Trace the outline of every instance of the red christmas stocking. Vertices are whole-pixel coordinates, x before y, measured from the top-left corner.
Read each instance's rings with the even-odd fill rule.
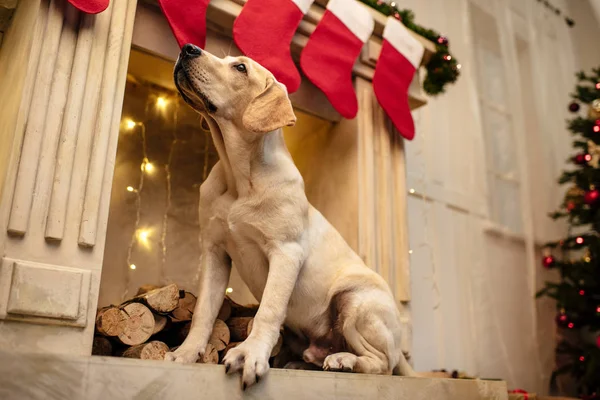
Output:
[[[408,88],[421,61],[424,51],[423,45],[409,33],[402,23],[393,18],[389,17],[386,23],[383,34],[384,39],[382,49],[377,63],[373,81],[374,91],[379,103],[402,136],[411,141],[415,134],[415,128],[408,101]]]
[[[369,11],[361,4],[354,0],[330,0],[325,13],[309,40],[301,55],[300,63],[303,71],[310,80],[323,91],[336,110],[345,118],[351,119],[356,116],[358,109],[358,104],[352,81],[352,68],[364,44],[370,37],[374,27],[374,21]]]
[[[205,48],[206,38],[206,11],[210,0],[158,0],[163,12],[180,47],[188,43],[195,44],[201,48]]]
[[[71,4],[80,10],[86,13],[92,14],[96,14],[102,12],[107,8],[109,4],[109,0],[68,0]]]
[[[295,92],[300,87],[301,77],[291,57],[290,46],[293,36],[300,22],[314,0],[248,0],[234,23],[233,30],[233,35],[236,45],[244,54],[253,59],[273,73],[277,80],[285,85],[289,93]]]

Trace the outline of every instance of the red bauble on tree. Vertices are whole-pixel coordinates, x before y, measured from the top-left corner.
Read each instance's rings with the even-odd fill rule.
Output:
[[[586,164],[587,162],[591,160],[591,155],[587,153],[581,153],[579,154],[578,154],[573,157],[573,161],[575,164],[582,165]]]
[[[596,189],[594,189],[585,193],[584,198],[584,202],[589,205],[592,205],[596,203],[600,197],[600,191]]]
[[[555,265],[556,261],[554,257],[550,255],[543,257],[542,262],[544,267],[548,269],[553,267]]]
[[[568,314],[563,311],[558,313],[555,319],[556,325],[562,328],[567,328],[571,329],[574,328],[574,324],[572,320]]]
[[[578,103],[574,102],[569,105],[569,110],[572,112],[578,112],[580,108],[580,105]]]

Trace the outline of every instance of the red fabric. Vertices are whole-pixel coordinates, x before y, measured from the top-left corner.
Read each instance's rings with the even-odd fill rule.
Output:
[[[346,25],[330,11],[326,10],[324,15],[310,38],[301,55],[300,63],[303,71],[313,84],[323,91],[333,106],[344,118],[351,119],[355,117],[358,111],[358,103],[352,80],[352,68],[363,46],[363,42],[354,35]]]
[[[509,393],[516,394],[523,394],[523,396],[524,400],[528,400],[529,398],[528,392],[524,391],[526,390],[518,389],[514,389],[516,390],[509,391]]]
[[[277,80],[285,85],[289,93],[297,91],[300,85],[301,77],[291,57],[290,45],[295,32],[304,15],[300,9],[290,0],[248,0],[233,25],[233,37],[236,44],[243,53],[263,66],[273,73]]]
[[[210,0],[158,0],[163,12],[180,47],[180,48],[189,43],[199,46],[201,48],[205,48],[206,38],[206,11]]]
[[[373,85],[374,91],[379,103],[393,123],[396,128],[405,139],[412,140],[415,134],[415,128],[410,109],[408,99],[408,89],[417,69],[399,52],[386,40],[384,39],[380,56],[377,63],[373,80]]]
[[[68,0],[71,4],[80,10],[86,13],[92,14],[96,14],[102,12],[107,8],[109,4],[109,0]]]

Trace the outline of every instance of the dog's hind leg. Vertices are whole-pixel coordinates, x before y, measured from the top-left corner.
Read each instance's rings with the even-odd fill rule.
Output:
[[[399,372],[403,375],[411,376],[414,374],[401,351],[397,346],[397,339],[394,331],[398,331],[398,327],[389,327],[396,323],[396,316],[391,314],[386,307],[381,307],[377,304],[351,304],[351,300],[340,313],[340,327],[348,348],[349,352],[334,353],[325,358],[323,369],[372,374],[385,374],[389,375],[395,372]]]

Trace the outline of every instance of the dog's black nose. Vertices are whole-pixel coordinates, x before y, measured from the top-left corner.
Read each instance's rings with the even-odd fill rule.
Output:
[[[189,43],[184,45],[182,49],[182,53],[186,56],[191,57],[196,57],[201,55],[202,53],[201,49],[199,47]]]

